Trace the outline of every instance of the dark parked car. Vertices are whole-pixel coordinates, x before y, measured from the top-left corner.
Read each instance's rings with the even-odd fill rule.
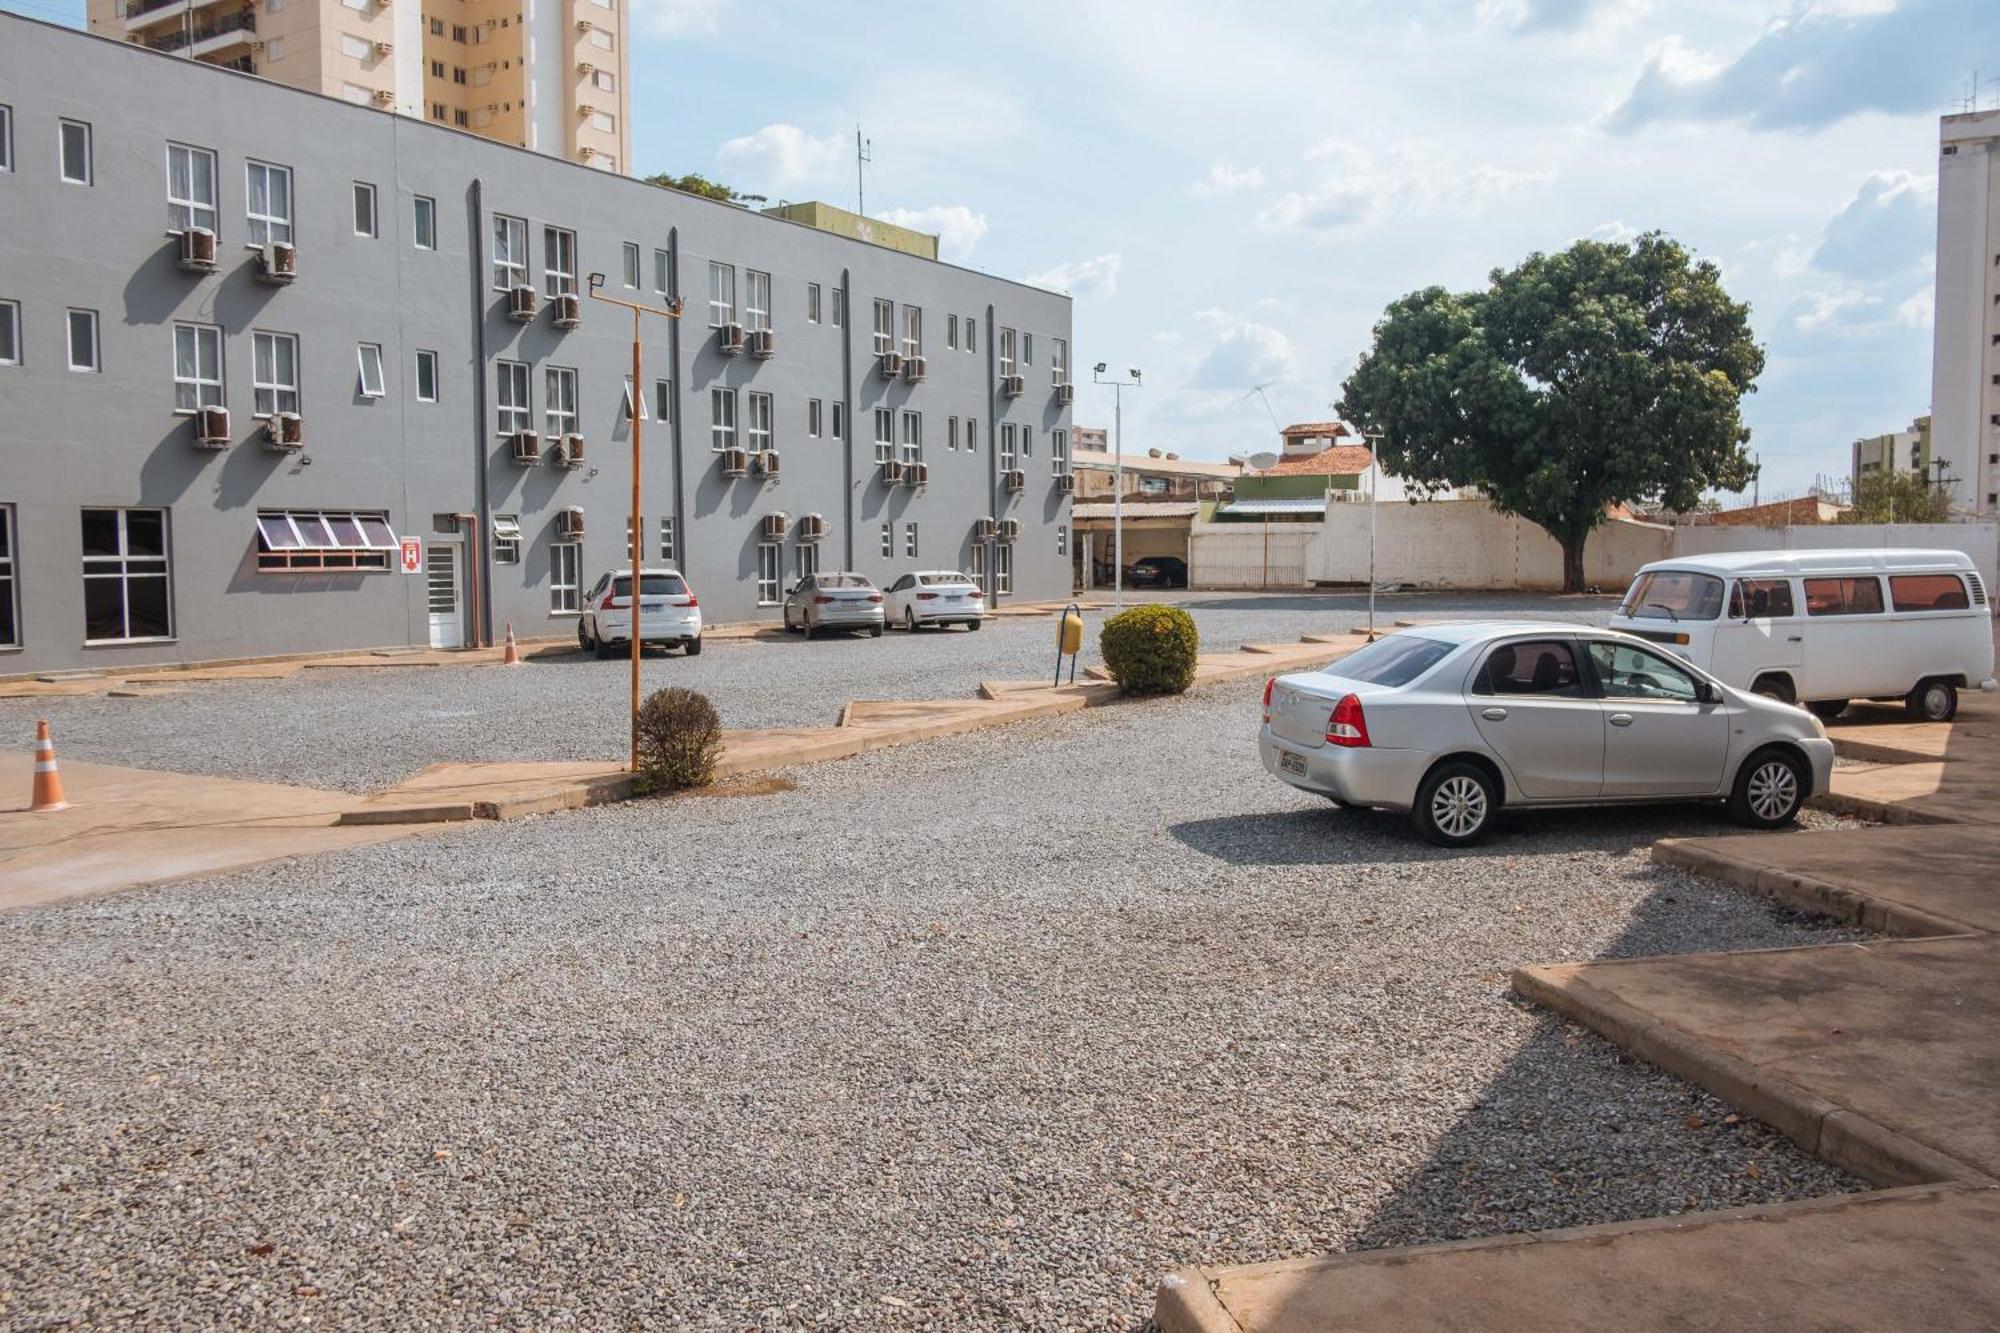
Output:
[[[1136,588],[1152,587],[1167,588],[1188,586],[1188,572],[1186,562],[1178,557],[1157,556],[1143,558],[1127,568],[1125,578],[1127,585]]]

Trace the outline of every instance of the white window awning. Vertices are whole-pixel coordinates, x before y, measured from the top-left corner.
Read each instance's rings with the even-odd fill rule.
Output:
[[[265,551],[357,551],[396,550],[400,543],[384,515],[346,511],[266,511],[258,513],[257,524],[260,548]]]
[[[1225,515],[1263,516],[1321,514],[1326,511],[1327,502],[1324,496],[1235,500],[1220,506],[1216,512]]]
[[[493,533],[495,540],[500,542],[519,541],[522,535],[518,517],[497,514],[493,520]]]

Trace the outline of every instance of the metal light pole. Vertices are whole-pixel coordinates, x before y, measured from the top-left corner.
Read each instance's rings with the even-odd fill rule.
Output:
[[[1122,440],[1122,388],[1127,387],[1142,388],[1142,372],[1136,368],[1128,370],[1129,380],[1103,378],[1108,363],[1099,362],[1094,367],[1092,383],[1114,387],[1114,610],[1123,610],[1123,592],[1122,502],[1123,496]]]
[[[628,553],[631,564],[629,596],[630,614],[630,706],[629,767],[636,774],[638,766],[641,659],[643,642],[641,612],[641,574],[643,543],[641,511],[641,429],[644,409],[642,368],[641,317],[647,313],[677,320],[682,314],[685,298],[673,296],[664,309],[605,295],[601,290],[606,278],[602,272],[588,274],[589,297],[632,310],[631,382],[629,392],[631,436],[631,507],[628,534]]]
[[[1371,464],[1369,472],[1369,503],[1370,507],[1369,542],[1369,590],[1367,643],[1375,642],[1377,487],[1379,475],[1379,445],[1384,437],[1381,431],[1364,432],[1371,455]]]

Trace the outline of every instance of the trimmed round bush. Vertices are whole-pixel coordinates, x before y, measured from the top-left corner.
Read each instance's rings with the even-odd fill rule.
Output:
[[[1200,636],[1191,617],[1180,609],[1151,603],[1134,608],[1106,620],[1100,635],[1100,649],[1107,668],[1125,694],[1176,694],[1186,691],[1194,681]]]
[[[676,791],[710,784],[721,750],[720,719],[712,703],[700,692],[680,687],[665,687],[643,700],[638,717],[638,775],[649,791]]]

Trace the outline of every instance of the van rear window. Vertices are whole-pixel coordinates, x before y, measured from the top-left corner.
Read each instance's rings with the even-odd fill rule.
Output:
[[[1963,583],[1957,576],[1948,574],[1891,576],[1890,581],[1893,606],[1896,611],[1933,611],[1969,609],[1969,599]]]
[[[1803,583],[1807,614],[1813,616],[1876,614],[1884,610],[1880,579],[1871,576],[1850,578],[1806,578]]]

